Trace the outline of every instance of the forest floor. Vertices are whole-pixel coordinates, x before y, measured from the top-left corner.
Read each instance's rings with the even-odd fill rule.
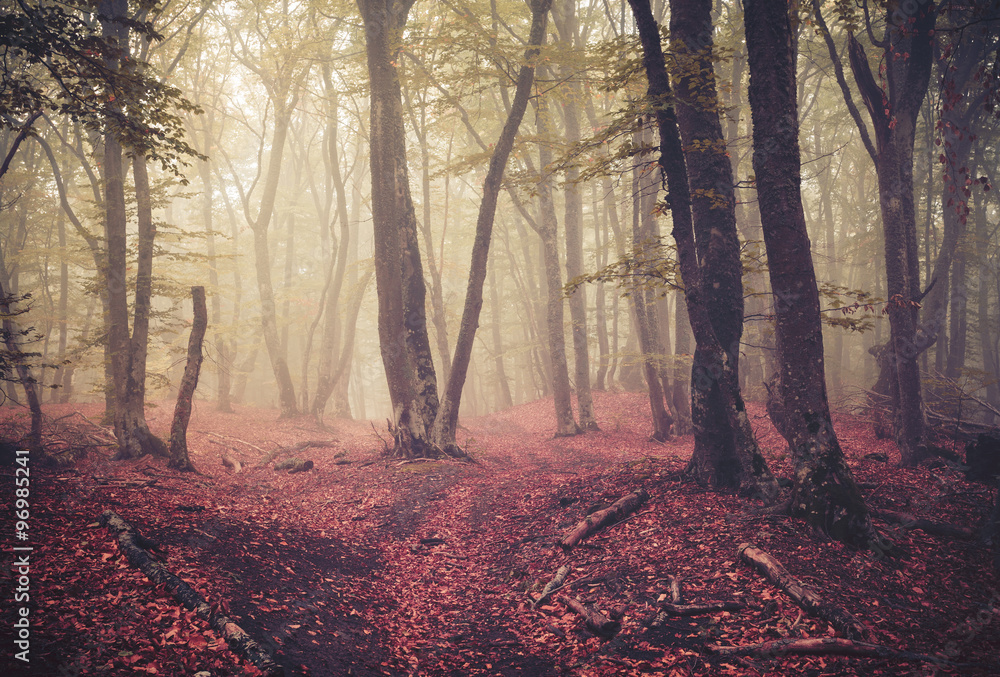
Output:
[[[910,557],[896,561],[845,548],[787,517],[749,514],[758,504],[734,495],[709,492],[679,478],[693,447],[690,435],[661,444],[648,441],[648,408],[643,395],[596,393],[600,432],[555,440],[551,401],[538,401],[463,423],[459,438],[478,463],[445,461],[408,463],[384,457],[385,424],[337,420],[322,430],[310,418],[279,420],[275,411],[239,407],[236,414],[216,414],[206,402],[197,403],[187,438],[199,475],[170,472],[161,459],[111,463],[109,448],[98,448],[69,468],[31,467],[31,666],[11,659],[14,610],[10,569],[4,565],[0,664],[15,666],[4,674],[59,675],[254,675],[256,668],[234,655],[208,625],[127,564],[110,532],[96,523],[103,510],[115,511],[167,550],[164,564],[214,604],[222,603],[248,633],[270,649],[289,675],[784,675],[997,674],[1000,645],[1000,583],[990,568],[989,552],[975,541],[952,541],[875,521]],[[894,445],[877,439],[865,421],[845,415],[835,418],[838,435],[870,506],[979,528],[991,506],[991,492],[950,467],[901,469]],[[833,636],[828,624],[803,614],[783,593],[737,559],[736,548],[747,541],[765,550],[829,601],[857,616],[879,644],[939,658],[948,664],[824,656],[729,658],[707,653],[707,644],[742,645],[784,638]],[[637,512],[565,554],[555,542],[596,504],[604,506],[641,487],[652,497]],[[744,610],[668,619],[650,628],[659,601],[669,597],[669,576],[680,579],[684,602],[740,600]],[[98,405],[63,405],[46,409],[67,436],[104,438]],[[559,599],[574,596],[622,620],[614,640],[595,636]],[[760,407],[750,407],[761,446],[777,475],[791,473],[784,445]],[[310,472],[287,474],[262,462],[275,451],[307,440],[332,444],[294,452],[316,464]],[[535,610],[531,602],[563,563],[572,567],[563,589]],[[150,408],[150,427],[165,436],[172,406]],[[4,500],[13,495],[13,468],[2,468]],[[244,464],[238,474],[220,464],[223,452]]]

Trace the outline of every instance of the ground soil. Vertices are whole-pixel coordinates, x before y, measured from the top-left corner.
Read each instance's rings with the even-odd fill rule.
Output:
[[[209,627],[126,563],[109,532],[95,523],[102,511],[112,509],[165,549],[164,563],[272,651],[289,675],[750,675],[999,674],[1000,591],[987,548],[978,542],[950,541],[875,521],[910,558],[893,560],[847,549],[785,516],[755,514],[756,501],[706,491],[680,476],[692,446],[690,435],[661,444],[649,441],[648,410],[642,395],[597,393],[599,432],[556,440],[550,399],[526,404],[484,418],[464,420],[459,438],[476,463],[441,461],[409,463],[384,456],[385,424],[337,420],[322,428],[308,418],[281,420],[276,411],[240,408],[233,414],[216,413],[209,402],[197,402],[187,438],[198,474],[177,474],[156,458],[113,463],[97,405],[51,405],[47,440],[53,449],[90,448],[84,459],[62,468],[31,466],[31,662],[27,666],[11,659],[14,581],[4,565],[0,664],[31,675],[253,675],[254,667],[232,653]],[[988,486],[967,483],[958,469],[947,466],[900,469],[898,452],[863,420],[845,414],[836,418],[838,435],[870,506],[979,528],[994,498]],[[746,541],[764,549],[825,598],[860,618],[878,643],[937,658],[935,663],[828,657],[720,658],[705,651],[708,644],[739,645],[790,637],[832,637],[826,623],[803,615],[789,599],[736,559],[736,547]],[[555,543],[585,514],[641,487],[652,497],[638,512],[565,553]],[[671,576],[681,578],[685,603],[714,599],[742,601],[745,610],[671,619],[650,627]],[[622,630],[613,640],[595,636],[558,599],[574,596],[621,620]],[[791,473],[783,443],[759,407],[751,406],[755,429],[773,471]],[[531,602],[563,563],[572,566],[566,588],[535,610]],[[313,471],[291,474],[273,471],[274,463],[292,456],[314,461]],[[166,434],[170,406],[149,409],[152,430]],[[9,409],[2,419],[8,436],[24,425],[23,414]],[[4,502],[14,494],[12,465],[0,470]],[[242,462],[242,473],[222,466],[222,454]],[[287,448],[307,440],[329,444],[288,452]]]

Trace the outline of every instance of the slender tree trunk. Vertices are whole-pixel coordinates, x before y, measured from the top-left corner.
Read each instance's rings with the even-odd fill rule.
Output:
[[[749,100],[753,119],[754,167],[776,317],[776,342],[779,366],[778,391],[781,415],[774,422],[789,444],[795,468],[791,512],[840,541],[857,546],[875,546],[881,543],[871,524],[868,510],[843,456],[832,424],[826,392],[823,346],[818,292],[801,198],[795,60],[788,4],[782,0],[746,0],[744,17],[750,70]]]
[[[7,291],[10,285],[6,262],[0,251],[0,316],[2,316],[2,332],[4,345],[7,353],[6,359],[13,364],[17,377],[24,391],[31,417],[30,431],[27,440],[29,448],[36,451],[41,450],[41,435],[43,416],[35,380],[18,343],[20,330],[13,318],[19,313],[11,306],[16,301]],[[10,390],[13,391],[13,383]]]
[[[249,215],[249,204],[244,204],[246,215],[254,236],[254,257],[258,289],[261,305],[262,333],[278,389],[278,396],[281,418],[298,415],[298,408],[287,360],[287,354],[283,347],[278,333],[276,304],[271,272],[270,249],[268,239],[268,231],[273,215],[281,168],[283,154],[294,104],[274,102],[277,107],[274,130],[260,207],[257,218],[252,220]]]
[[[487,272],[490,245],[497,203],[507,162],[528,103],[534,80],[534,63],[544,39],[548,11],[552,0],[534,0],[531,5],[532,19],[528,45],[525,52],[525,64],[519,71],[515,94],[506,122],[494,149],[483,185],[483,195],[477,219],[466,298],[447,387],[435,422],[434,437],[437,445],[451,455],[463,455],[457,448],[455,437],[459,408],[483,301],[483,287]]]
[[[932,34],[936,19],[936,9],[931,3],[914,7],[915,14],[899,11],[888,13],[884,37],[886,90],[876,83],[865,50],[853,35],[849,35],[849,57],[855,81],[869,112],[875,132],[877,150],[874,154],[879,186],[879,198],[883,227],[888,301],[887,306],[891,332],[890,343],[884,351],[883,367],[897,394],[894,411],[896,441],[904,465],[915,465],[926,454],[921,382],[918,359],[922,351],[930,345],[932,338],[923,331],[918,333],[918,307],[921,300],[913,191],[913,152],[917,117],[928,87],[932,60]],[[894,54],[907,54],[907,58],[896,58]]]
[[[169,442],[169,467],[183,471],[196,471],[189,457],[186,439],[186,433],[191,414],[193,399],[197,385],[203,357],[202,352],[202,344],[207,329],[208,321],[204,287],[195,286],[191,288],[193,306],[193,319],[188,348],[186,365],[180,386],[171,427]]]
[[[499,394],[499,409],[505,409],[513,406],[513,400],[503,358],[504,350],[502,336],[502,316],[498,285],[496,279],[496,259],[495,257],[489,271],[491,318],[491,323],[495,369],[495,379]]]
[[[206,238],[206,251],[209,263],[209,281],[211,293],[211,323],[216,328],[213,333],[213,341],[218,358],[216,366],[216,410],[225,413],[232,413],[231,396],[232,381],[231,376],[232,367],[228,339],[220,330],[221,320],[221,295],[219,285],[218,264],[214,225],[214,186],[210,159],[197,163],[203,191],[201,204],[203,224]],[[212,146],[212,132],[214,128],[214,111],[210,108],[206,114],[205,126],[203,132],[203,148],[207,150]]]
[[[669,439],[673,418],[666,404],[665,395],[657,364],[660,355],[653,328],[656,322],[655,308],[641,281],[635,279],[629,295],[635,319],[641,355],[641,362],[648,392],[653,428],[651,438],[661,442]],[[649,228],[644,228],[644,222],[648,222],[651,215],[647,215],[648,201],[643,199],[647,191],[655,190],[655,185],[644,184],[642,178],[646,167],[636,162],[632,169],[633,208],[632,212],[633,240],[633,254],[644,260],[656,255],[651,253],[656,245]],[[634,144],[641,147],[645,143],[644,130],[640,129],[633,136]]]
[[[336,243],[336,254],[331,256],[331,270],[332,280],[327,293],[324,314],[324,325],[320,350],[319,372],[316,391],[311,408],[311,414],[320,420],[340,378],[334,379],[335,364],[341,362],[337,352],[341,331],[341,321],[339,315],[340,298],[346,273],[351,241],[350,223],[347,207],[346,189],[340,166],[337,117],[338,99],[329,69],[324,68],[324,78],[330,98],[329,117],[326,134],[327,162],[336,196],[336,220],[340,225],[339,239],[333,231],[333,222],[330,223],[330,240]]]
[[[584,430],[599,430],[594,411],[590,379],[590,363],[586,312],[587,302],[585,285],[579,285],[569,297],[571,332],[574,349],[574,377],[580,425]],[[583,274],[583,210],[582,197],[578,183],[579,169],[572,161],[566,169],[566,181],[564,189],[565,209],[564,225],[565,229],[566,263],[567,280],[573,280]],[[562,106],[565,142],[570,145],[578,143],[581,138],[578,101],[583,98],[579,85],[575,82],[576,75],[571,67],[563,66],[560,71],[567,84]],[[576,0],[559,0],[553,7],[553,16],[561,41],[571,48],[578,45],[578,24],[575,10]]]
[[[556,436],[571,436],[583,432],[574,419],[564,337],[564,305],[560,261],[558,252],[557,221],[552,194],[552,175],[549,166],[553,160],[548,142],[544,141],[539,146],[539,162],[542,174],[538,183],[537,190],[540,215],[538,222],[546,284],[548,353],[551,365],[551,380],[557,424]],[[539,135],[544,138],[552,137],[553,131],[547,102],[541,97],[537,102],[536,114]]]

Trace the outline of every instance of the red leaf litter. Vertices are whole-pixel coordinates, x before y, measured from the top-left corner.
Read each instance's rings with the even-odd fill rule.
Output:
[[[260,672],[230,650],[208,625],[127,564],[110,533],[95,524],[102,511],[112,509],[164,548],[164,564],[271,650],[288,675],[832,675],[999,674],[1000,594],[987,547],[977,541],[951,541],[875,520],[881,530],[910,555],[895,561],[845,548],[785,516],[753,513],[760,504],[734,495],[707,491],[681,477],[693,445],[690,435],[662,444],[649,441],[648,409],[643,395],[596,393],[600,432],[556,440],[550,399],[464,422],[459,438],[478,463],[404,462],[383,456],[384,425],[337,419],[321,430],[310,418],[280,420],[276,411],[245,408],[223,415],[198,402],[187,438],[199,475],[175,473],[158,459],[111,463],[108,447],[93,447],[83,461],[58,469],[33,465],[31,475],[31,664],[12,659],[14,578],[4,566],[3,659],[21,675],[254,675]],[[877,439],[865,421],[845,415],[835,419],[840,439],[870,506],[979,529],[989,513],[993,493],[950,467],[900,469],[894,445]],[[744,645],[788,638],[822,638],[836,635],[825,622],[803,614],[784,594],[736,559],[737,544],[750,541],[776,558],[795,576],[859,619],[879,644],[929,657],[932,662],[826,656],[726,657],[709,654],[707,644]],[[557,539],[587,514],[641,487],[652,496],[637,512],[564,553]],[[96,404],[49,406],[50,443],[95,444],[107,439]],[[681,581],[684,603],[735,599],[746,606],[740,611],[655,619],[673,576]],[[559,599],[572,596],[621,621],[621,630],[612,640],[594,635]],[[785,446],[758,406],[749,407],[763,449],[777,475],[791,474]],[[572,567],[563,588],[535,609],[532,603],[562,564]],[[315,461],[313,471],[294,474],[273,471],[273,463],[292,456]],[[170,406],[149,409],[152,430],[166,436]],[[9,434],[26,425],[24,415],[7,409],[2,422]],[[5,498],[13,495],[13,468],[3,467]],[[221,464],[222,453],[243,463],[238,475]],[[288,453],[275,451],[306,441],[328,443]]]

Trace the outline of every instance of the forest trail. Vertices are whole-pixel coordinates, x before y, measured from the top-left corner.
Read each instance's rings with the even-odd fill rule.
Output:
[[[913,663],[814,656],[751,660],[706,655],[705,644],[746,644],[784,637],[829,637],[827,624],[811,618],[735,558],[738,543],[753,541],[867,625],[879,643],[962,662],[986,663],[1000,644],[1000,600],[986,551],[972,543],[943,541],[917,531],[885,530],[916,556],[904,562],[885,562],[825,540],[785,517],[749,518],[745,499],[703,491],[678,477],[691,450],[690,436],[659,444],[647,440],[648,416],[643,395],[597,393],[600,432],[569,438],[552,438],[551,402],[538,401],[465,422],[458,438],[478,462],[403,462],[382,456],[383,444],[367,421],[333,421],[326,432],[307,419],[277,420],[275,413],[247,410],[228,416],[197,408],[189,437],[199,476],[177,475],[151,459],[112,464],[100,450],[73,469],[36,471],[38,533],[36,669],[40,675],[129,674],[253,674],[206,626],[128,566],[108,532],[93,525],[102,510],[113,509],[167,549],[164,563],[213,603],[222,602],[249,633],[274,651],[290,675],[477,675],[906,674],[922,669]],[[874,508],[901,509],[976,527],[990,497],[948,469],[901,470],[865,455],[895,452],[861,421],[840,416],[837,432]],[[652,497],[640,510],[565,554],[555,542],[586,513],[641,487]],[[611,641],[594,635],[555,597],[535,610],[530,604],[560,565],[572,567],[563,592],[621,618],[622,631]],[[648,627],[670,575],[681,578],[685,603],[724,598],[746,604],[742,611],[666,619],[659,627]],[[260,464],[277,449],[307,441],[330,443],[294,452],[315,462],[315,471],[290,475]],[[782,443],[758,407],[750,408],[764,451],[777,474],[789,473]],[[245,469],[236,475],[218,461],[222,452],[239,459]],[[159,408],[152,417],[154,430],[166,424]]]

